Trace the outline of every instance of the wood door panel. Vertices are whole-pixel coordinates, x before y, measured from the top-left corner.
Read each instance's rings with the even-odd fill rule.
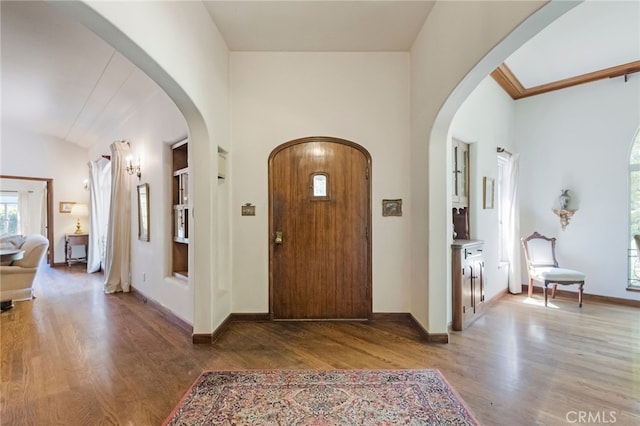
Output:
[[[313,138],[313,141],[292,144],[276,152],[270,159],[270,184],[271,236],[277,231],[283,233],[283,244],[279,245],[271,241],[271,310],[274,318],[302,319],[323,318],[367,318],[371,311],[370,288],[370,249],[368,237],[370,218],[370,193],[368,177],[369,157],[352,146],[334,142],[324,138]],[[327,179],[327,197],[313,197],[313,175],[321,172]]]
[[[473,316],[473,294],[472,285],[473,287],[472,279],[473,269],[471,265],[467,264],[464,267],[462,282],[462,307],[464,322],[468,322],[467,318]]]

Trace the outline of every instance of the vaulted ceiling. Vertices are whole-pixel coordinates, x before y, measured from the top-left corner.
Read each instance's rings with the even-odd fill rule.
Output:
[[[93,33],[78,23],[72,21],[50,3],[42,2],[1,1],[1,49],[2,127],[27,134],[31,133],[44,135],[88,147],[103,131],[123,121],[144,103],[147,98],[159,88],[145,74]]]
[[[87,147],[94,143],[103,130],[124,120],[145,103],[158,88],[146,75],[98,37],[79,24],[70,20],[50,2],[23,2],[1,1],[1,119],[3,128],[23,129]],[[204,1],[206,8],[232,51],[364,51],[408,51],[435,3],[431,1],[241,1]],[[640,1],[587,1],[571,10],[549,26],[506,60],[505,64],[524,90],[558,80],[640,60]]]

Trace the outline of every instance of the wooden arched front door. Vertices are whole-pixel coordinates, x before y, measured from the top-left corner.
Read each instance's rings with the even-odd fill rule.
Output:
[[[270,259],[270,311],[273,319],[345,319],[368,318],[371,313],[371,239],[370,184],[371,162],[368,152],[357,144],[344,140],[326,137],[310,137],[285,143],[274,150],[269,159]]]

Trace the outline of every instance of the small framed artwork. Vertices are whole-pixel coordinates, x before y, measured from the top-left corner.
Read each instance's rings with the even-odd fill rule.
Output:
[[[252,203],[247,203],[241,206],[241,215],[244,216],[255,216],[255,205],[252,205]]]
[[[75,202],[63,201],[59,203],[59,212],[62,213],[71,213],[71,211]]]
[[[494,209],[495,180],[493,178],[489,178],[485,176],[483,179],[483,209]]]
[[[386,217],[387,216],[402,216],[402,199],[382,199],[382,215]]]

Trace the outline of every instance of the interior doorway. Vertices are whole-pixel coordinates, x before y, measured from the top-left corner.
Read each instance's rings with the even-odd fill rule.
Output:
[[[330,137],[312,137],[295,140],[281,145],[272,152],[269,159],[270,311],[272,319],[365,319],[370,317],[372,306],[371,281],[371,227],[370,186],[371,158],[366,150],[353,142]]]
[[[39,181],[44,183],[44,200],[45,211],[42,218],[41,228],[43,229],[43,233],[48,240],[49,244],[46,260],[49,265],[53,267],[54,261],[54,250],[53,237],[54,233],[53,218],[53,179],[49,178],[28,177],[20,176],[0,175],[0,179],[5,180]]]

